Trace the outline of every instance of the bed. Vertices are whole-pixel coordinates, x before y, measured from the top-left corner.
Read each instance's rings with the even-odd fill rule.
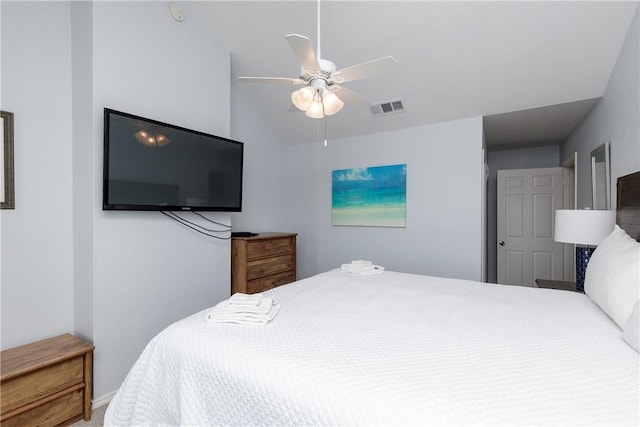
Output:
[[[206,322],[207,309],[170,325],[148,344],[107,409],[104,425],[202,426],[233,425],[640,425],[640,356],[625,336],[630,327],[620,323],[588,295],[568,291],[499,285],[386,271],[382,274],[354,276],[337,269],[267,291],[282,306],[274,320],[262,326]],[[635,245],[640,231],[640,172],[618,184],[618,218],[622,234]],[[620,305],[636,314],[638,294],[638,274]],[[604,260],[605,249],[597,249],[592,259]],[[598,276],[595,267],[590,281]]]

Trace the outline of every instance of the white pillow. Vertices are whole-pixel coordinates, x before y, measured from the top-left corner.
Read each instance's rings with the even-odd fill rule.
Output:
[[[636,302],[631,315],[627,321],[624,327],[622,337],[629,345],[637,351],[640,352],[640,302]]]
[[[613,232],[603,240],[593,253],[587,266],[584,288],[586,293],[610,317],[622,328],[632,312],[635,304],[640,298],[640,244],[626,234],[620,227],[616,225]]]

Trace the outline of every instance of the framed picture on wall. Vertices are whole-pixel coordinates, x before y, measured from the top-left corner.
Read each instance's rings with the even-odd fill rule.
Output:
[[[406,164],[393,165],[339,170],[332,171],[332,226],[370,226],[393,227],[406,227]]]
[[[0,111],[0,133],[2,140],[2,150],[0,150],[0,166],[2,170],[0,174],[0,208],[5,209],[15,209],[14,166],[14,118],[13,113],[5,111]]]

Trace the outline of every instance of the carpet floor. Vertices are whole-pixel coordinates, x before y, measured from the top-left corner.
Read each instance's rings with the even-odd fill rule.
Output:
[[[70,426],[77,427],[103,427],[104,423],[104,418],[106,409],[109,404],[105,404],[97,408],[93,408],[91,416],[91,420],[89,421],[80,420]]]

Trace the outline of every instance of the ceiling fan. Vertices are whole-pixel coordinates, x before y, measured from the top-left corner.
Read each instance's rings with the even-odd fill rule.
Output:
[[[348,67],[338,70],[334,63],[320,57],[320,5],[318,0],[318,42],[317,55],[314,50],[308,37],[297,34],[291,34],[284,36],[301,64],[301,70],[298,78],[263,77],[239,77],[239,82],[260,83],[274,83],[304,85],[301,89],[294,91],[291,95],[292,102],[299,110],[304,111],[306,116],[319,119],[339,112],[344,105],[344,100],[370,107],[371,103],[360,95],[342,86],[342,83],[361,79],[386,72],[393,68],[398,63],[392,56],[388,56]]]

